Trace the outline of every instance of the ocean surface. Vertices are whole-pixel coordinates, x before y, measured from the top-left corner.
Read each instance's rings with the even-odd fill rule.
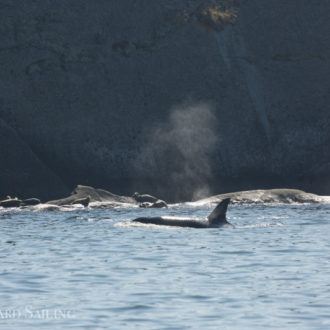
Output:
[[[57,211],[16,210],[0,209],[0,329],[248,329],[330,329],[330,204],[288,205],[229,205],[227,217],[236,228],[212,229],[195,229],[131,224],[129,220],[142,216],[168,215],[197,218],[203,218],[211,212],[212,206],[196,206],[181,204],[165,209],[118,208],[114,209],[86,209],[76,208]]]

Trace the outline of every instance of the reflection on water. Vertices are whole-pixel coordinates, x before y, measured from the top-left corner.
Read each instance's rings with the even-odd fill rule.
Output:
[[[213,207],[201,206],[178,205],[167,210],[127,208],[86,210],[82,209],[35,212],[27,210],[13,211],[1,210],[0,263],[0,327],[4,329],[38,328],[53,329],[73,328],[82,329],[182,329],[303,328],[330,328],[330,323],[330,205],[298,205],[249,206],[229,205],[228,220],[236,227],[225,229],[198,229],[143,225],[131,225],[130,220],[137,217],[167,215],[184,217],[203,218],[209,214]]]

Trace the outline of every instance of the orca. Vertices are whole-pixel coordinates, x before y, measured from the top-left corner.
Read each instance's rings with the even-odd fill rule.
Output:
[[[207,228],[230,227],[234,227],[226,220],[226,213],[229,202],[230,202],[230,198],[225,198],[227,199],[222,200],[205,220],[184,219],[168,217],[143,217],[137,218],[131,221],[147,224],[161,225],[182,227],[199,228]]]

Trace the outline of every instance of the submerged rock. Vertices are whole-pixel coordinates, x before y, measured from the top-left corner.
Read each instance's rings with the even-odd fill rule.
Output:
[[[147,202],[143,202],[145,203],[140,203],[139,206],[141,208],[151,208],[153,204],[154,203]]]
[[[22,200],[22,202],[20,206],[28,206],[37,205],[41,203],[40,199],[36,198],[30,198],[28,199]]]
[[[41,212],[53,212],[60,211],[61,209],[60,207],[56,205],[44,204],[40,204],[36,205],[34,209],[36,210],[34,211]]]
[[[310,193],[305,192],[301,190],[293,189],[270,189],[268,190],[255,190],[234,192],[230,193],[222,194],[217,195],[194,202],[194,203],[198,204],[217,203],[221,200],[227,198],[231,198],[231,202],[234,204],[246,204],[279,203],[321,203],[327,201],[326,197],[317,195]]]
[[[141,203],[140,202],[139,207],[144,208],[161,208],[168,207],[167,203],[165,201],[161,200],[155,200],[157,201],[153,203],[147,202]]]

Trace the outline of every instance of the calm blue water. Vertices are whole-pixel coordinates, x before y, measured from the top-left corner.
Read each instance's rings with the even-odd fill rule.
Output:
[[[105,210],[78,210],[62,212],[0,211],[0,328],[7,329],[65,329],[69,328],[86,329],[241,329],[249,328],[330,329],[330,205],[281,205],[273,206],[253,205],[249,206],[229,205],[228,220],[238,227],[233,229],[201,229],[131,226],[128,221],[139,216],[169,214],[198,218],[206,216],[213,208],[182,205],[165,210],[151,210],[132,208]]]

